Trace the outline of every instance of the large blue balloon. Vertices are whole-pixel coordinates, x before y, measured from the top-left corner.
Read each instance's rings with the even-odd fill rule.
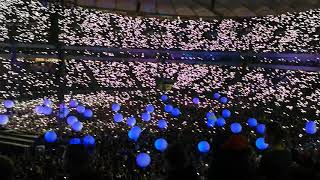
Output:
[[[45,141],[49,143],[54,143],[57,139],[57,135],[52,129],[51,131],[47,131],[44,136]]]
[[[43,105],[46,106],[51,107],[52,103],[53,102],[49,99],[45,98],[43,101]]]
[[[141,116],[143,121],[147,122],[151,120],[151,115],[147,112],[144,113],[143,112]]]
[[[256,129],[259,134],[264,134],[266,129],[266,128],[265,124],[260,124],[256,127],[258,128]]]
[[[91,135],[86,135],[83,139],[83,144],[87,146],[90,145],[94,145],[95,144],[95,140],[94,137],[90,136]]]
[[[116,113],[118,114],[115,114],[113,118],[116,123],[122,122],[123,120],[123,115],[120,113]]]
[[[215,124],[215,120],[210,119],[206,121],[208,122],[206,123],[207,127],[212,128],[213,128]]]
[[[83,124],[79,121],[78,121],[72,124],[72,130],[76,132],[80,132],[82,130],[83,126]]]
[[[74,116],[69,116],[67,119],[67,124],[71,126],[76,122],[78,121],[78,118]]]
[[[157,150],[162,152],[166,150],[168,145],[167,141],[165,139],[161,138],[157,139],[154,143],[154,145]]]
[[[221,117],[219,117],[216,122],[217,126],[219,127],[223,127],[226,123],[225,119]]]
[[[168,125],[167,126],[167,121],[164,119],[162,119],[158,121],[158,127],[161,129],[166,129]]]
[[[200,103],[200,99],[196,97],[194,98],[193,98],[192,102],[195,104],[199,104]]]
[[[202,153],[206,153],[210,151],[210,144],[206,141],[202,141],[198,143],[198,150]]]
[[[136,123],[136,119],[132,116],[128,118],[127,119],[127,125],[131,127],[133,127]]]
[[[268,144],[266,144],[264,138],[258,138],[255,143],[257,148],[258,149],[260,150],[264,150],[268,148]]]
[[[14,101],[10,100],[6,100],[2,103],[4,103],[4,107],[9,109],[14,107]]]
[[[221,97],[220,101],[222,104],[226,104],[228,101],[227,97]]]
[[[43,106],[42,106],[39,105],[35,107],[35,112],[39,115],[43,114]]]
[[[209,120],[216,120],[216,117],[214,113],[213,112],[209,112],[206,114],[206,118]]]
[[[257,120],[254,118],[249,118],[247,121],[249,127],[256,127],[258,124]]]
[[[173,108],[173,106],[169,104],[165,106],[165,112],[170,113],[172,112]]]
[[[86,118],[90,118],[94,115],[93,114],[92,110],[88,109],[85,109],[84,113],[83,114],[84,117]]]
[[[132,140],[137,141],[142,131],[140,127],[136,126],[135,126],[132,128],[131,129],[128,133],[128,137]]]
[[[61,108],[58,113],[59,118],[62,118],[60,119],[65,118],[66,118],[70,112],[68,108]]]
[[[119,104],[115,103],[113,103],[112,106],[112,111],[117,112],[120,110],[121,106]]]
[[[214,93],[213,97],[215,98],[213,99],[219,99],[220,98],[220,94],[218,93]]]
[[[0,125],[6,125],[8,122],[9,121],[9,117],[6,115],[0,115]]]
[[[227,109],[224,109],[222,112],[222,116],[225,118],[229,118],[231,116],[231,112]]]
[[[144,153],[141,153],[137,155],[136,159],[136,163],[139,167],[144,168],[148,166],[150,164],[151,160],[150,156],[148,154]]]
[[[317,131],[317,126],[315,122],[313,121],[308,121],[305,125],[305,132],[308,134],[315,134]]]
[[[162,101],[165,102],[168,100],[168,96],[166,95],[162,95],[161,98]]]
[[[70,99],[69,105],[71,108],[75,108],[79,105],[78,104],[77,100],[72,99],[71,101]]]
[[[81,140],[78,138],[73,138],[69,140],[69,144],[72,144],[70,145],[75,144],[81,144]]]
[[[48,115],[52,114],[53,111],[51,107],[47,106],[42,106],[42,114],[47,115]]]
[[[86,108],[84,106],[80,105],[79,104],[76,108],[76,111],[81,114],[85,112]]]
[[[155,108],[154,107],[152,104],[150,104],[146,106],[146,110],[149,114],[150,113],[154,112]]]
[[[237,134],[241,132],[242,131],[242,127],[241,124],[237,123],[232,123],[230,127],[232,132],[235,134]]]
[[[178,108],[174,108],[171,113],[172,116],[174,117],[178,117],[181,113],[179,109]]]

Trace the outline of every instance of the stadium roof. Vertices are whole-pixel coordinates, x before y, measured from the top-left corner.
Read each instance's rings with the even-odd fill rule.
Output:
[[[320,8],[320,0],[66,0],[71,1],[81,6],[93,8],[105,9],[113,11],[128,13],[134,13],[144,15],[178,16],[201,17],[213,17],[217,16],[228,17],[241,17],[256,16],[273,15],[288,12],[297,12],[311,9]]]

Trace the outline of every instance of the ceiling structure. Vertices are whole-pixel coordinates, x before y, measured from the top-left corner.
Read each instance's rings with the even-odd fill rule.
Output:
[[[69,0],[78,5],[91,8],[96,8],[125,13],[130,14],[159,16],[177,16],[200,17],[243,17],[273,15],[288,12],[298,12],[316,8],[320,8],[320,0]]]

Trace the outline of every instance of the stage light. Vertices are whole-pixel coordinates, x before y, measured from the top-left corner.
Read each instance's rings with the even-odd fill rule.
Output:
[[[69,116],[67,119],[67,124],[71,126],[76,122],[78,121],[78,118],[74,116]]]
[[[313,121],[308,121],[307,123],[306,121],[305,128],[305,132],[308,134],[315,134],[317,131],[317,126],[315,122]]]

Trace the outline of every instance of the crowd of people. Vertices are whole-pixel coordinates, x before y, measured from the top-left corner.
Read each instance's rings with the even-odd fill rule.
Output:
[[[177,49],[182,50],[230,51],[278,52],[319,52],[319,9],[310,10],[303,12],[289,13],[278,15],[272,15],[261,17],[226,19],[213,19],[212,21],[198,20],[183,20],[179,18],[174,19],[135,17],[119,15],[114,13],[108,13],[98,10],[73,7],[44,6],[41,1],[33,0],[26,1],[18,0],[13,1],[5,1],[0,4],[0,41],[9,41],[11,32],[14,41],[28,43],[32,42],[45,43],[49,43],[51,31],[50,28],[54,21],[49,15],[57,12],[61,18],[58,20],[60,31],[59,37],[61,42],[67,45],[95,46],[119,48]]]

